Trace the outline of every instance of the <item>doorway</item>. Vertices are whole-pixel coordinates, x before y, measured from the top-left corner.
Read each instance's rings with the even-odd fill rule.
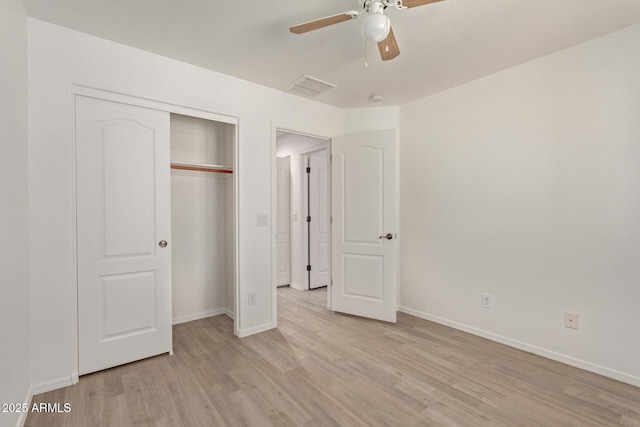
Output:
[[[329,232],[330,228],[329,219],[329,143],[328,139],[277,129],[276,134],[276,213],[275,227],[276,241],[276,287],[287,286],[301,291],[312,290],[327,286],[330,279]]]
[[[290,157],[291,175],[289,214],[281,221],[290,225],[291,249],[289,255],[291,270],[290,287],[300,290],[308,289],[309,279],[303,281],[306,265],[299,261],[312,258],[304,252],[304,244],[298,244],[296,235],[304,236],[303,226],[307,218],[299,203],[292,200],[302,193],[298,171],[307,169],[303,162],[304,156],[326,148],[328,156],[327,181],[329,232],[328,284],[326,288],[327,310],[392,322],[396,321],[397,270],[396,265],[398,242],[396,215],[398,211],[397,174],[395,159],[397,130],[389,129],[335,136],[330,140],[287,130],[272,123],[272,216],[277,217],[276,207],[278,198],[276,166],[278,157]],[[272,324],[277,327],[278,299],[276,274],[278,261],[276,238],[275,232],[272,236]],[[309,146],[306,151],[294,142],[301,137],[319,141],[319,146]]]

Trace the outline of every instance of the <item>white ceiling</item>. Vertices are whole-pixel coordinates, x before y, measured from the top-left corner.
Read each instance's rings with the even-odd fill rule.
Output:
[[[403,11],[387,8],[401,52],[400,57],[388,62],[381,62],[375,44],[368,47],[368,67],[364,68],[364,43],[359,34],[359,21],[350,21],[301,35],[291,34],[287,29],[292,25],[358,8],[357,0],[181,0],[23,0],[28,14],[33,17],[281,90],[304,74],[336,84],[336,88],[316,97],[317,101],[341,107],[371,106],[367,100],[372,93],[384,93],[385,100],[375,106],[400,105],[616,30],[640,22],[640,0],[450,0]]]

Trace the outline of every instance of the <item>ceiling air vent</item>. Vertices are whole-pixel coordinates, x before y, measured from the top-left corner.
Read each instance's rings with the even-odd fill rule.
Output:
[[[309,98],[313,98],[331,89],[336,87],[336,85],[305,75],[303,75],[285,89],[291,93]]]

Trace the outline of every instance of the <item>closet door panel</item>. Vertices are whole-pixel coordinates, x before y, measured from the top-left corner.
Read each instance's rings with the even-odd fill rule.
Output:
[[[85,374],[171,351],[171,278],[170,219],[169,113],[77,95],[76,104],[77,218],[78,242],[78,311],[79,333],[79,374]]]
[[[103,171],[99,191],[105,192],[100,197],[103,203],[104,251],[106,257],[117,257],[139,255],[152,255],[155,247],[153,240],[155,223],[148,220],[154,218],[154,151],[155,135],[153,130],[136,121],[120,119],[99,124],[102,156],[101,167]]]
[[[310,289],[314,289],[328,285],[330,279],[329,268],[329,236],[328,177],[328,171],[327,150],[309,154],[309,165],[311,169],[309,176],[309,210],[311,218],[309,225],[309,244],[310,264],[312,267],[309,277],[310,281],[309,285]]]

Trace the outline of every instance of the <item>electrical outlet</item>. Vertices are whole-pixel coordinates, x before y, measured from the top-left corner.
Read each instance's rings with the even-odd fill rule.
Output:
[[[492,297],[491,294],[483,293],[482,296],[482,304],[483,308],[493,309]]]
[[[248,295],[248,304],[251,305],[255,305],[256,303],[256,292],[250,292]]]
[[[578,329],[578,314],[576,313],[565,312],[564,316],[565,322],[565,327],[573,329]]]

